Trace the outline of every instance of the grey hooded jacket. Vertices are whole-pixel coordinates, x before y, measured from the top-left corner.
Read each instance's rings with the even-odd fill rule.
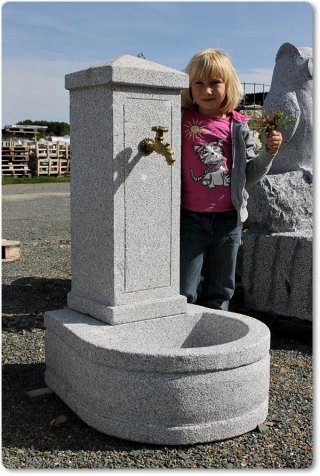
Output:
[[[254,149],[255,145],[253,133],[249,128],[247,122],[243,122],[243,115],[235,113],[231,122],[232,152],[232,159],[233,161],[231,179],[231,200],[238,214],[238,224],[243,223],[248,218],[247,203],[249,195],[248,189],[266,175],[270,169],[274,158],[277,154],[272,154],[266,150],[264,146],[257,156]]]

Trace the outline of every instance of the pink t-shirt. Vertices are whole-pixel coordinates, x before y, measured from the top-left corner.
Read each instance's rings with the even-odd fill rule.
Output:
[[[231,200],[231,178],[232,164],[231,127],[231,118],[214,118],[188,109],[184,111],[182,122],[182,207],[193,211],[206,212],[222,212],[234,209]]]

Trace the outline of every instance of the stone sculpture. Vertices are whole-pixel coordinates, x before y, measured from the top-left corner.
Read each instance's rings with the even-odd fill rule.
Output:
[[[295,123],[286,127],[281,130],[284,142],[276,156],[269,174],[251,189],[248,205],[249,216],[248,227],[243,240],[243,283],[246,306],[259,311],[269,312],[279,315],[312,320],[312,217],[313,211],[312,174],[312,48],[298,48],[286,42],[278,51],[270,89],[264,104],[264,111],[277,110],[283,112],[285,116],[295,119]]]
[[[312,79],[313,71],[313,67],[312,48],[303,47],[297,48],[289,43],[285,43],[280,48],[276,56],[276,60],[272,78],[271,86],[264,103],[264,110],[268,111],[273,109],[282,111],[284,115],[296,119],[294,123],[282,129],[282,133],[284,142],[280,149],[271,169],[269,174],[275,174],[298,170],[300,168],[306,168],[309,172],[312,168],[312,91],[313,83]]]

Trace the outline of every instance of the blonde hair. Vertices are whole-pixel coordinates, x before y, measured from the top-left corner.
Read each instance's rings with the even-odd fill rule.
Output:
[[[181,97],[182,101],[182,107],[187,108],[196,109],[197,106],[194,104],[191,92],[191,85],[194,79],[210,79],[208,78],[222,79],[225,84],[226,92],[226,97],[221,107],[221,112],[225,113],[229,112],[237,107],[243,95],[243,89],[239,79],[229,58],[223,51],[211,48],[198,51],[191,59],[186,67],[185,71],[189,76],[189,88],[184,90]]]

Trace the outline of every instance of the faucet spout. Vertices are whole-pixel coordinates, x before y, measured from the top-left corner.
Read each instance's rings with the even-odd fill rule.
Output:
[[[147,138],[140,142],[139,147],[140,152],[144,155],[148,155],[155,152],[165,157],[168,165],[172,165],[175,160],[173,157],[174,153],[169,143],[164,144],[163,139],[163,133],[168,132],[168,128],[160,126],[152,127],[152,131],[156,131],[156,135],[155,139],[151,139]]]
[[[175,160],[173,158],[174,153],[169,143],[164,144],[164,143],[156,138],[154,141],[154,145],[153,147],[155,152],[165,157],[166,160],[169,166],[173,164]]]

